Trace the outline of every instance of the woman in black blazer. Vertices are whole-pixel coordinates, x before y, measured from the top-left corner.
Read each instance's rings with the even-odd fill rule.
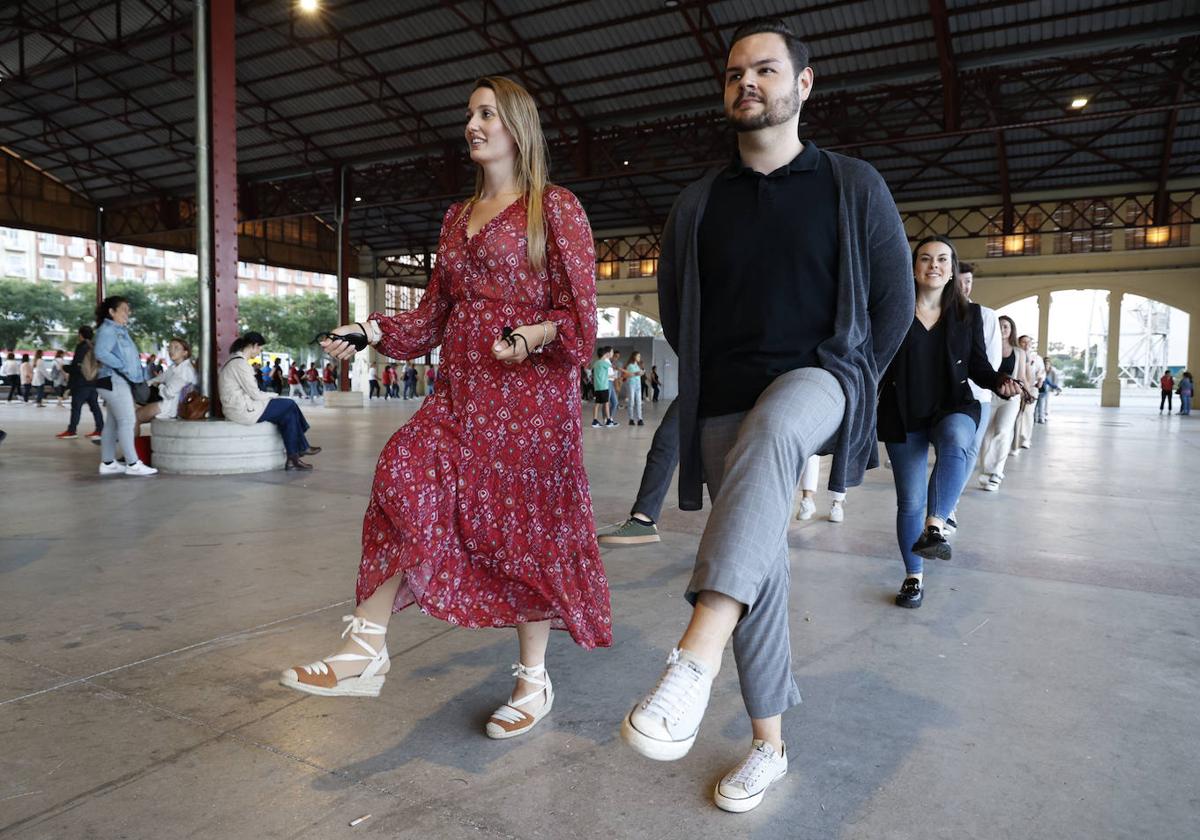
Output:
[[[878,412],[878,435],[887,447],[897,491],[897,535],[907,574],[895,603],[908,608],[919,607],[923,599],[923,558],[950,559],[951,552],[942,530],[946,519],[954,509],[971,468],[967,458],[980,418],[980,408],[968,384],[968,378],[1005,398],[1018,393],[1020,386],[1008,376],[994,370],[988,362],[979,307],[968,302],[957,281],[958,259],[950,240],[939,236],[924,238],[914,250],[913,263],[916,300],[916,314],[907,336],[881,382]],[[934,445],[935,465],[926,483],[929,444]]]

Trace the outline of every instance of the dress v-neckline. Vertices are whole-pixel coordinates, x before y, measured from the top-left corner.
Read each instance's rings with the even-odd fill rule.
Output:
[[[504,207],[480,226],[480,227],[473,235],[470,231],[470,226],[477,203],[472,203],[468,211],[464,231],[468,243],[475,239],[497,220],[503,216],[515,205],[522,201],[522,197],[518,197]]]

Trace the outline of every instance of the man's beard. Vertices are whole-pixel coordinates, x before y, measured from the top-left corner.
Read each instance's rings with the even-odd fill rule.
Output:
[[[799,89],[795,88],[788,99],[768,100],[764,102],[766,106],[759,114],[747,117],[737,117],[727,109],[726,114],[727,119],[738,133],[749,132],[784,124],[797,115],[801,110],[802,105]],[[734,109],[738,104],[735,100]]]

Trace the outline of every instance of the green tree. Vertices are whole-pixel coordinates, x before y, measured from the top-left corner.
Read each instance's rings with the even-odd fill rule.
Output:
[[[315,335],[337,325],[336,301],[325,293],[306,293],[284,297],[265,295],[246,296],[239,299],[239,321],[242,331],[255,330],[262,333],[267,340],[269,349],[288,352],[291,356],[300,358],[315,349],[310,343]]]
[[[0,347],[11,350],[24,341],[47,345],[52,339],[50,334],[59,329],[68,311],[68,299],[58,288],[49,282],[31,282],[6,278],[0,280]]]
[[[130,281],[115,281],[107,286],[108,295],[125,297],[130,301],[131,313],[130,331],[141,351],[154,352],[176,336],[185,336],[195,348],[199,339],[199,307],[198,286],[195,278],[181,278],[174,281],[146,285]],[[68,303],[70,328],[77,324],[94,324],[95,299],[93,290],[80,290]]]

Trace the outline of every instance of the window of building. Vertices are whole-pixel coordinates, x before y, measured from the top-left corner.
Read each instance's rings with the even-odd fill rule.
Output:
[[[18,229],[10,228],[2,228],[4,241],[4,245],[10,249],[16,249],[23,250],[28,247],[26,232]]]
[[[1052,214],[1052,221],[1058,230],[1054,235],[1054,254],[1101,252],[1107,252],[1112,250],[1112,237],[1113,215],[1111,206],[1106,201],[1082,200],[1060,204]]]
[[[1190,229],[1194,220],[1191,210],[1190,201],[1173,203],[1168,218],[1168,225],[1154,225],[1149,210],[1143,211],[1135,221],[1135,226],[1125,228],[1125,247],[1129,250],[1135,250],[1168,247],[1187,247],[1190,243]]]
[[[159,280],[159,272],[151,270],[146,270],[144,277],[146,283],[157,283]]]
[[[6,264],[6,275],[13,277],[23,277],[27,276],[26,261],[23,255],[13,254],[8,254]]]

